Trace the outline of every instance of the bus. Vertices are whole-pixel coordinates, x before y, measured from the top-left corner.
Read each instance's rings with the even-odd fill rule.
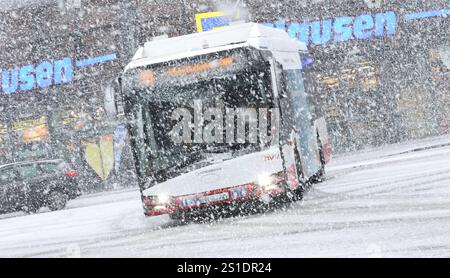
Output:
[[[179,219],[191,214],[212,211],[234,210],[242,206],[251,207],[260,204],[264,205],[301,199],[306,188],[312,183],[323,179],[325,172],[325,164],[331,160],[331,149],[325,119],[313,111],[312,97],[307,93],[308,80],[306,72],[312,60],[305,45],[281,30],[254,23],[243,23],[211,31],[170,38],[156,38],[139,48],[120,78],[120,93],[115,97],[116,109],[126,120],[145,216],[154,216],[167,214],[174,219]]]

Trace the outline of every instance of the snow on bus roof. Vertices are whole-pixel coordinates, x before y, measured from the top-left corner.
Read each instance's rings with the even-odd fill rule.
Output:
[[[233,25],[221,28],[217,30],[191,34],[182,36],[164,39],[159,39],[148,42],[138,49],[132,60],[125,69],[125,71],[132,68],[179,59],[220,51],[249,46],[259,49],[265,49],[275,51],[285,52],[306,51],[307,49],[305,44],[297,40],[290,38],[288,34],[283,30],[265,26],[261,24],[253,23],[242,23],[244,24]]]

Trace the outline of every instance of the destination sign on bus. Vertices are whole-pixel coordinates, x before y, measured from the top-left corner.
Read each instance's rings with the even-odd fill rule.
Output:
[[[187,74],[192,73],[214,69],[221,67],[226,67],[232,64],[233,64],[233,58],[229,57],[225,57],[218,60],[215,60],[211,62],[196,64],[177,67],[173,67],[168,69],[168,75],[172,77],[174,77]]]
[[[207,73],[214,70],[230,68],[235,62],[234,58],[229,56],[225,56],[225,57],[204,62],[195,63],[187,64],[165,68],[159,69],[147,69],[143,70],[138,73],[139,82],[145,86],[151,86],[155,84],[158,79],[163,80],[167,80],[167,77],[175,78],[186,77],[191,77],[196,74],[203,73]]]

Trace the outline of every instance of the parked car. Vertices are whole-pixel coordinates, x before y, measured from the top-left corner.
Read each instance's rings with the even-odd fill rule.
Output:
[[[77,171],[73,170],[69,164],[63,160],[50,160],[27,162],[14,163],[0,166],[0,212],[6,212],[23,211],[31,213],[37,211],[42,207],[47,206],[51,211],[63,209],[69,200],[76,198],[80,195],[77,179],[78,175]]]

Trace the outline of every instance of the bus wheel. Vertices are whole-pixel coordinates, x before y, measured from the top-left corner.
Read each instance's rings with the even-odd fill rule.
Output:
[[[187,224],[195,219],[192,214],[187,213],[183,212],[175,212],[177,213],[173,213],[169,214],[169,218],[173,221],[175,221],[177,225],[182,225]]]
[[[177,221],[181,221],[185,219],[185,215],[183,213],[177,212],[179,213],[173,213],[169,214],[170,219],[173,220]]]
[[[311,182],[314,183],[318,183],[323,181],[325,177],[325,157],[324,157],[322,145],[320,140],[318,137],[318,143],[320,147],[319,150],[319,154],[321,166],[318,172],[311,178]]]
[[[297,150],[298,150],[296,146],[295,145],[294,152],[295,164],[297,173],[297,177],[299,182],[299,187],[293,191],[293,196],[292,200],[294,201],[298,201],[303,199],[304,192],[306,187],[305,188],[305,184],[302,181],[302,167],[300,158]]]

